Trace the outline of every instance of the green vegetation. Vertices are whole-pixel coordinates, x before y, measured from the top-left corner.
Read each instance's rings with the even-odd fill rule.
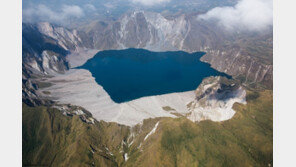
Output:
[[[46,82],[36,81],[36,83],[38,86],[38,88],[46,88],[52,86],[52,83]]]
[[[48,91],[43,91],[41,92],[47,95],[52,94]]]
[[[168,111],[175,111],[175,109],[174,109],[169,106],[166,106],[162,107],[163,110]]]
[[[273,136],[272,91],[265,91],[257,93],[253,92],[248,92],[248,105],[235,104],[234,108],[237,112],[234,117],[230,120],[222,122],[203,121],[198,123],[194,123],[183,117],[178,119],[166,118],[162,118],[157,133],[158,137],[150,140],[142,153],[130,158],[132,160],[127,162],[127,166],[150,166],[156,164],[152,166],[240,166],[266,166],[273,164]]]
[[[116,157],[106,153],[106,148],[113,152],[127,133],[128,127],[118,125],[114,123],[110,123],[100,122],[95,124],[95,125],[83,123],[78,116],[69,117],[62,115],[62,113],[56,109],[44,107],[29,107],[23,103],[23,128],[22,132],[23,140],[23,166],[90,166],[93,164],[96,166],[116,166],[118,162],[124,161],[121,156]],[[95,149],[94,153],[91,152]]]
[[[247,94],[248,105],[238,104],[233,105],[236,113],[232,119],[222,122],[203,121],[195,124],[184,117],[176,118],[157,118],[144,120],[143,124],[130,128],[113,123],[97,122],[93,125],[84,123],[80,120],[78,116],[69,117],[65,116],[59,111],[55,109],[44,107],[29,107],[23,104],[23,166],[35,165],[56,166],[169,166],[249,166],[266,166],[273,164],[273,120],[272,91],[266,91],[258,92],[248,91]],[[151,135],[145,140],[146,135],[150,132],[159,120],[159,124],[155,133]],[[128,153],[129,158],[125,163],[124,158],[124,153]]]

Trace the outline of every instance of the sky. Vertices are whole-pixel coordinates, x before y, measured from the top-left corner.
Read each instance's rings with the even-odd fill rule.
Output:
[[[87,1],[83,0],[53,0],[49,1],[41,0],[28,0],[23,2],[23,22],[46,21],[58,23],[62,23],[69,19],[76,19],[86,17],[88,16],[108,14],[109,12],[118,13],[122,13],[129,8],[140,7],[146,7],[155,8],[160,6],[158,5],[165,5],[172,0],[91,0]]]
[[[209,20],[214,20],[221,26],[228,30],[238,30],[259,31],[263,31],[273,25],[273,0],[87,0],[89,1],[81,0],[51,0],[50,2],[46,0],[28,0],[23,2],[23,22],[30,22],[47,21],[49,22],[62,24],[69,20],[87,18],[102,15],[103,17],[109,14],[117,15],[119,16],[129,9],[135,9],[139,8],[160,11],[167,10],[173,10],[176,8],[183,8],[184,11],[189,10],[197,9],[193,11],[199,11],[206,6],[214,6],[204,11],[205,14],[199,16],[198,19]]]
[[[28,21],[36,19],[40,19],[42,20],[43,18],[53,22],[63,22],[63,21],[72,17],[75,18],[79,18],[83,16],[84,16],[84,10],[80,7],[76,5],[63,5],[59,11],[55,11],[48,7],[42,4],[40,4],[36,6],[33,6],[24,10],[23,11],[23,19],[26,21]],[[92,8],[88,6],[87,8]]]
[[[203,15],[199,16],[199,19],[210,20],[214,20],[218,22],[218,24],[222,26],[228,30],[235,30],[240,29],[238,30],[259,31],[264,31],[269,27],[273,25],[273,0],[240,0],[235,6],[231,7],[217,7],[212,9]]]
[[[170,0],[129,0],[133,3],[137,3],[148,6],[152,6],[161,4],[170,2]]]

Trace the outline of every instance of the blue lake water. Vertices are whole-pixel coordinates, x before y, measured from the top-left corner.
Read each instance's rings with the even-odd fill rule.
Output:
[[[209,66],[210,65],[199,60],[205,53],[202,52],[188,53],[182,51],[168,52],[153,52],[142,49],[126,49],[124,50],[110,50],[98,52],[94,57],[90,59],[83,65],[78,68],[86,69],[90,71],[98,84],[102,86],[105,90],[116,103],[120,103],[140,98],[145,96],[158,95],[176,92],[182,92],[196,89],[205,77],[214,76],[219,76],[217,75],[231,77],[223,73],[217,71]]]

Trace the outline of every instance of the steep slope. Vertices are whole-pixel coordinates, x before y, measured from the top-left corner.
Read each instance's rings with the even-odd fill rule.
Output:
[[[194,123],[183,117],[175,119],[171,118],[160,118],[143,120],[143,123],[131,128],[101,121],[90,124],[83,122],[80,115],[72,114],[63,115],[60,109],[55,109],[42,106],[40,107],[33,107],[23,106],[23,165],[70,166],[272,166],[272,160],[272,91],[255,92],[247,91],[247,105],[236,104],[234,107],[236,113],[233,119],[222,122],[203,121],[198,123]]]
[[[38,90],[38,85],[34,78],[39,78],[43,76],[48,76],[57,73],[63,73],[70,68],[69,67],[65,57],[68,52],[64,49],[58,45],[57,41],[49,37],[42,34],[38,30],[35,25],[29,24],[23,24],[22,41],[22,89],[22,95],[23,101],[30,105],[42,104],[43,102],[39,99],[36,93],[37,88]]]
[[[22,46],[23,54],[22,52],[23,64],[24,68],[32,73],[37,74],[42,74],[46,75],[58,73],[63,73],[69,69],[69,65],[67,59],[66,61],[66,56],[73,52],[78,52],[88,48],[92,48],[92,46],[85,34],[76,30],[70,30],[66,28],[59,26],[54,25],[47,22],[42,22],[37,24],[23,23],[23,31],[22,36],[23,42]]]
[[[64,27],[59,26],[46,22],[40,22],[35,25],[40,33],[49,37],[57,41],[57,44],[67,51],[75,51],[79,49],[80,48],[92,48],[92,44],[91,41],[89,41],[87,36],[82,32],[78,31],[75,29],[71,30]]]
[[[128,132],[127,127],[122,126],[112,123],[97,122],[94,124],[89,124],[85,123],[77,116],[64,116],[58,109],[43,107],[45,106],[37,107],[29,107],[24,104],[23,107],[23,163],[24,166],[72,166],[117,166],[117,161],[122,162],[123,158],[119,156],[115,158],[111,152],[115,149],[120,146],[121,142]]]
[[[119,49],[128,48],[143,48],[156,51],[179,50],[183,50],[188,52],[203,51],[207,53],[201,60],[210,63],[215,69],[232,75],[246,85],[252,87],[272,89],[272,81],[273,65],[272,58],[272,29],[264,32],[255,33],[242,31],[238,32],[229,32],[218,26],[212,22],[198,19],[198,14],[182,14],[174,16],[166,17],[159,13],[140,11],[133,11],[125,14],[115,21],[95,21],[72,30],[59,26],[44,22],[28,26],[24,24],[24,32],[35,33],[33,36],[44,36],[46,40],[38,38],[32,39],[27,36],[23,37],[25,51],[36,46],[39,50],[38,56],[45,50],[64,55],[68,55],[67,61],[75,66],[84,62],[92,56],[86,54],[92,54],[99,50]],[[30,66],[38,70],[42,70],[41,64],[37,61],[30,61]],[[40,48],[35,44],[43,40],[47,44],[45,48]],[[22,56],[26,58],[31,56]],[[26,30],[30,27],[30,31]]]
[[[36,92],[40,85],[42,88],[42,77],[49,77],[58,74],[62,74],[66,72],[73,64],[71,60],[70,62],[68,56],[73,60],[74,64],[83,62],[89,58],[89,53],[91,56],[98,51],[96,50],[94,51],[90,49],[92,46],[85,34],[76,30],[70,30],[63,27],[54,25],[46,22],[36,23],[38,24],[23,23],[22,41],[22,63],[23,97],[23,101],[30,105],[44,104],[45,102],[39,98]],[[50,83],[46,83],[47,85]]]
[[[67,63],[65,60],[65,55],[69,52],[63,48],[59,45],[57,41],[52,38],[41,33],[34,25],[28,24],[23,24],[23,28],[22,41],[23,39],[22,47],[22,51],[23,67],[32,73],[44,74],[48,74],[54,72],[63,72],[68,69]]]
[[[208,47],[202,49],[208,54],[200,59],[200,60],[210,63],[212,67],[216,68],[217,70],[225,72],[233,76],[244,84],[252,87],[272,89],[273,83],[273,43],[272,30],[268,30],[267,32],[260,33],[232,34],[235,36],[235,40],[231,40],[230,42],[222,42],[220,46],[215,49]]]
[[[234,108],[237,112],[232,119],[224,122],[218,123],[210,121],[204,121],[197,123],[193,123],[184,118],[174,119],[165,118],[160,120],[154,134],[150,136],[144,143],[140,144],[140,150],[138,150],[139,146],[139,142],[135,141],[130,149],[129,158],[124,166],[272,166],[272,116],[272,92],[268,91],[258,93],[248,92],[248,103],[246,106],[237,104]]]
[[[131,48],[129,47],[140,48],[144,48],[155,51],[178,50],[183,50],[188,52],[203,51],[207,53],[201,60],[208,62],[218,70],[232,75],[246,84],[250,86],[272,88],[272,29],[264,32],[255,33],[242,31],[240,32],[229,32],[218,26],[212,22],[198,19],[198,14],[183,14],[172,17],[165,17],[159,13],[148,12],[144,11],[134,11],[123,15],[119,20],[107,22],[95,21],[88,25],[83,26],[78,29],[87,33],[93,42],[94,48],[101,50]]]
[[[245,89],[233,80],[228,79],[224,77],[209,77],[203,80],[203,81],[195,91],[195,99],[187,104],[188,109],[190,112],[186,117],[194,122],[199,121],[207,120],[218,121],[222,121],[227,120],[232,118],[235,112],[232,108],[235,103],[246,104],[245,97],[246,97],[246,93]]]
[[[200,116],[197,123],[188,120],[183,114],[173,113],[174,109],[170,106],[163,106],[163,111],[168,111],[180,118],[160,118],[148,119],[132,128],[114,123],[93,120],[92,115],[83,109],[72,111],[57,106],[52,101],[40,98],[37,90],[41,87],[48,87],[52,84],[45,81],[43,77],[47,78],[57,74],[62,74],[70,68],[69,62],[78,57],[84,52],[86,56],[81,60],[76,61],[74,65],[82,63],[92,53],[98,50],[127,48],[134,47],[161,51],[165,50],[204,51],[208,53],[201,59],[210,63],[214,68],[232,75],[246,86],[272,89],[272,31],[257,34],[249,33],[232,34],[224,31],[210,22],[201,22],[196,19],[196,14],[188,15],[183,14],[172,17],[166,17],[157,13],[138,11],[123,15],[118,21],[102,22],[95,22],[78,30],[72,30],[48,23],[28,24],[23,24],[23,77],[23,146],[23,166],[169,166],[272,166],[272,91],[263,91],[259,92],[247,91],[246,97],[247,105],[237,104],[232,108],[236,113],[232,119],[222,122],[201,121]],[[196,96],[201,99],[217,95],[218,89],[216,91]],[[230,85],[229,89],[241,94],[240,87],[234,87]],[[188,106],[192,112],[196,112],[196,104]],[[51,94],[47,90],[43,94]],[[195,115],[192,120],[197,120]]]

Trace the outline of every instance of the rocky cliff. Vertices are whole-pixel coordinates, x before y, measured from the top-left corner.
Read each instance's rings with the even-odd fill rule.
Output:
[[[234,103],[239,103],[246,104],[246,92],[238,83],[231,79],[228,79],[224,77],[210,77],[203,80],[203,81],[195,91],[196,97],[194,101],[190,102],[187,106],[190,112],[186,117],[194,122],[206,120],[219,121],[223,121],[232,118],[236,111],[232,110]]]
[[[272,50],[273,46],[272,39],[272,30],[258,33],[244,32],[230,32],[225,30],[213,23],[198,19],[198,14],[184,14],[173,17],[165,17],[158,13],[139,11],[135,11],[123,15],[119,20],[110,22],[93,22],[92,24],[81,27],[80,30],[85,32],[89,36],[93,43],[93,47],[100,50],[130,48],[130,47],[139,48],[143,48],[156,51],[173,50],[182,50],[190,52],[199,51],[204,51],[207,53],[201,60],[205,61],[209,63],[218,70],[232,75],[239,80],[249,86],[256,87],[272,88]]]
[[[100,50],[130,48],[143,48],[156,51],[177,50],[183,50],[188,52],[203,51],[207,53],[201,60],[210,63],[213,68],[231,75],[246,86],[272,89],[272,80],[273,66],[272,57],[272,30],[260,33],[240,32],[228,32],[222,29],[213,23],[197,19],[198,14],[182,14],[170,17],[166,17],[158,13],[139,11],[134,11],[125,14],[115,21],[95,21],[75,29],[70,29],[45,22],[34,24],[23,24],[23,51],[22,55],[23,59],[23,73],[28,74],[22,79],[27,80],[29,75],[35,74],[42,75],[48,75],[58,73],[62,73],[69,69],[69,61],[74,66],[81,64],[92,56],[86,55]]]
[[[35,78],[41,78],[45,76],[49,76],[58,73],[63,73],[69,69],[68,63],[66,60],[66,55],[70,52],[61,46],[57,40],[51,37],[44,34],[40,31],[36,25],[28,24],[23,24],[22,41],[22,83],[23,101],[30,105],[34,105],[43,103],[38,97],[36,93],[38,86],[37,82]]]
[[[148,12],[144,11],[134,11],[125,14],[116,21],[94,21],[86,25],[80,26],[73,30],[47,23],[38,23],[34,28],[38,33],[53,41],[52,44],[65,51],[74,53],[84,49],[106,50],[110,49],[137,48],[143,48],[156,51],[177,50],[183,50],[188,52],[201,51],[208,53],[200,60],[210,63],[212,67],[218,70],[232,75],[243,83],[249,86],[256,87],[272,88],[272,75],[273,71],[272,52],[273,47],[272,38],[272,30],[258,33],[244,32],[229,32],[211,22],[198,19],[198,14],[183,14],[173,17],[165,17],[159,13]],[[30,65],[38,68],[35,62]]]

